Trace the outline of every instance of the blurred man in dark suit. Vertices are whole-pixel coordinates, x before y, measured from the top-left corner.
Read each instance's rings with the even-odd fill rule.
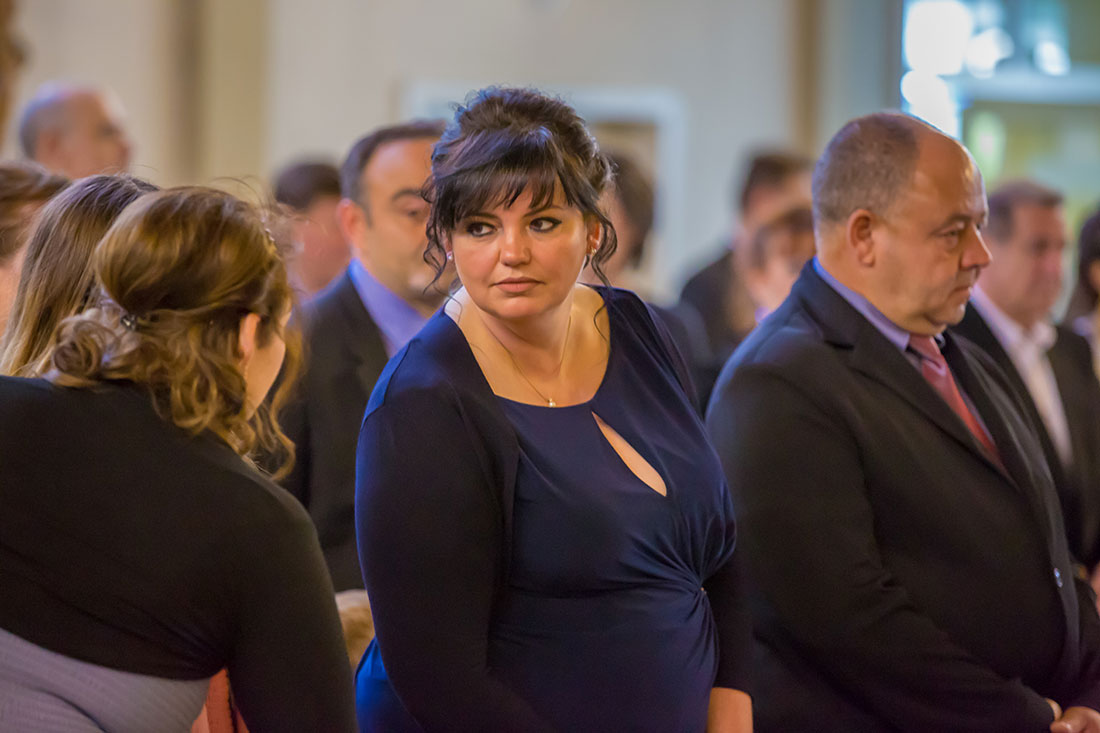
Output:
[[[741,345],[724,369],[710,404],[707,420],[739,511],[739,543],[752,583],[752,609],[758,645],[757,686],[753,701],[758,731],[984,731],[995,733],[1100,730],[1100,625],[1088,588],[1073,574],[1058,499],[1040,446],[1012,385],[978,348],[943,331],[960,320],[979,272],[991,259],[979,233],[987,212],[982,178],[964,147],[913,117],[884,113],[853,120],[836,134],[815,168],[813,187],[817,251],[784,304]]]
[[[689,279],[682,290],[681,303],[696,310],[705,325],[712,352],[719,369],[743,337],[755,327],[755,308],[744,284],[745,251],[761,225],[792,206],[809,202],[809,184],[811,160],[789,151],[758,151],[750,158],[743,179],[738,187],[737,208],[740,219],[736,230],[721,255]]]
[[[340,173],[336,166],[324,161],[303,160],[289,164],[277,174],[274,184],[274,195],[277,202],[289,208],[293,214],[292,229],[296,250],[288,261],[288,269],[294,286],[306,299],[320,291],[346,269],[350,258],[350,247],[341,230],[338,217],[341,199]]]
[[[306,306],[303,315],[307,363],[298,398],[285,408],[281,422],[297,449],[296,465],[283,484],[302,501],[314,519],[336,591],[362,587],[355,533],[354,510],[355,451],[364,410],[375,383],[389,357],[405,345],[443,301],[447,282],[435,283],[435,269],[424,261],[428,204],[421,195],[421,188],[429,176],[431,148],[443,131],[437,122],[415,122],[376,130],[354,143],[341,169],[342,198],[336,213],[345,239],[352,244],[353,256],[348,268]]]
[[[989,196],[989,222],[983,233],[994,259],[978,281],[965,317],[954,331],[970,339],[992,357],[1020,393],[1033,423],[1060,497],[1071,552],[1090,571],[1100,560],[1100,384],[1093,373],[1091,349],[1086,339],[1067,328],[1051,325],[1051,312],[1064,284],[1062,263],[1067,237],[1060,193],[1029,181],[1017,181],[1001,186]]]

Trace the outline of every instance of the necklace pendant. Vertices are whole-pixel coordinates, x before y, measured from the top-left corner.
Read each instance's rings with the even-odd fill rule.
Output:
[[[553,398],[548,398],[548,407],[556,407],[556,403]]]

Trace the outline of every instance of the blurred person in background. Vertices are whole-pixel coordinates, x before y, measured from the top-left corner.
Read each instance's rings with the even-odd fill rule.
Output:
[[[305,372],[294,398],[284,411],[283,428],[297,447],[297,461],[282,484],[302,502],[314,519],[336,591],[363,587],[356,547],[354,512],[355,446],[368,398],[385,364],[422,326],[443,301],[446,285],[434,283],[435,269],[424,261],[429,206],[420,192],[430,173],[431,148],[443,130],[440,122],[420,121],[380,128],[355,142],[341,167],[341,199],[336,213],[344,239],[352,245],[352,259],[344,272],[304,307],[302,317],[307,357]]]
[[[748,244],[745,253],[745,286],[754,304],[756,324],[760,322],[780,306],[789,294],[803,266],[814,256],[815,248],[811,207],[799,205],[775,215],[761,226]]]
[[[79,313],[95,301],[96,289],[91,260],[95,247],[117,217],[130,203],[143,194],[157,190],[156,186],[143,180],[124,175],[118,176],[97,175],[80,179],[50,201],[42,210],[27,245],[23,269],[7,329],[0,340],[0,374],[18,376],[42,376],[49,368],[55,333],[63,320]]]
[[[792,205],[810,202],[810,177],[812,160],[789,151],[762,151],[751,156],[738,189],[737,205],[740,219],[732,237],[719,258],[691,277],[681,291],[681,302],[695,309],[705,324],[711,351],[715,357],[714,376],[745,335],[756,326],[755,309],[744,285],[745,250],[761,224]]]
[[[992,261],[983,271],[974,290],[965,317],[953,330],[979,346],[998,364],[1020,395],[1033,423],[1061,500],[1063,520],[1071,551],[1090,573],[1100,562],[1100,385],[1094,373],[1091,349],[1086,339],[1066,327],[1052,325],[1052,310],[1063,289],[1063,256],[1067,241],[1062,194],[1037,183],[1024,180],[1003,184],[989,195],[989,218],[982,235],[992,254]]]
[[[586,263],[597,273],[615,249],[615,232],[599,203],[611,171],[584,123],[565,103],[529,89],[488,88],[470,95],[435,148],[432,160],[430,252],[440,269],[451,260],[462,286],[389,365],[372,394],[359,439],[356,506],[360,555],[377,633],[357,673],[357,706],[362,731],[713,731],[750,732],[751,702],[747,694],[750,631],[734,554],[735,518],[719,465],[688,391],[691,379],[659,318],[632,292],[577,282]]]
[[[288,376],[294,373],[296,341],[286,327],[293,299],[280,253],[256,208],[219,190],[185,187],[149,194],[125,209],[95,250],[93,266],[102,296],[95,306],[63,323],[45,379],[0,378],[0,587],[0,702],[5,730],[187,730],[196,719],[214,673],[228,667],[235,702],[252,731],[353,731],[352,686],[332,589],[312,524],[298,502],[257,470],[248,457],[259,448],[284,447],[283,466],[294,454],[276,421],[281,393],[269,405],[264,399],[286,358]]]
[[[117,99],[108,91],[96,88],[49,82],[39,87],[22,112],[18,134],[24,156],[53,171],[74,179],[96,174],[124,173],[130,168],[131,142],[126,132],[122,108]]]
[[[12,308],[17,296],[17,287],[24,267],[29,233],[38,211],[49,199],[64,189],[68,182],[64,177],[52,174],[36,164],[26,162],[0,163],[0,339],[4,337]]]
[[[351,255],[349,245],[340,228],[337,212],[341,198],[339,170],[331,163],[315,161],[301,161],[289,165],[279,172],[274,182],[274,195],[277,202],[289,208],[294,214],[291,236],[298,247],[288,263],[292,283],[304,297],[308,298],[324,288],[347,267]]]
[[[1067,312],[1066,324],[1089,341],[1093,351],[1094,372],[1100,377],[1100,291],[1100,209],[1084,222],[1081,228],[1078,240],[1077,261],[1077,284]]]
[[[636,162],[628,155],[612,152],[606,154],[611,166],[612,178],[599,203],[614,227],[617,235],[617,247],[603,267],[603,273],[612,286],[632,290],[647,299],[645,286],[638,272],[645,258],[654,221],[655,195],[653,186]],[[690,368],[700,412],[706,404],[707,393],[699,392],[699,388],[714,380],[710,372],[713,361],[704,325],[695,309],[679,304],[670,308],[649,304],[662,320]],[[594,285],[602,284],[590,263],[582,273],[582,282]]]

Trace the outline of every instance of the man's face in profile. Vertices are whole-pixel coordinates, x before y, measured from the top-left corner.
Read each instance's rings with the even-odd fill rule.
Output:
[[[876,305],[896,324],[913,333],[931,336],[960,321],[981,268],[988,264],[990,256],[980,233],[988,212],[982,178],[973,161],[963,148],[954,141],[937,134],[926,133],[921,136],[918,158],[912,180],[896,197],[888,212],[876,215],[873,225]]]

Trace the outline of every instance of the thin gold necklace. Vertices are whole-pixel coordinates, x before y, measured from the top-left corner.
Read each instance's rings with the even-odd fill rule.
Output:
[[[540,390],[534,384],[523,371],[519,364],[512,353],[486,324],[486,329],[497,343],[501,346],[508,355],[516,371],[521,377],[542,400],[546,401],[548,407],[556,407],[557,404],[553,397],[547,396]],[[557,376],[560,376],[564,361],[568,348],[568,340],[571,330],[572,316],[572,312],[570,312],[561,356],[556,371]]]

